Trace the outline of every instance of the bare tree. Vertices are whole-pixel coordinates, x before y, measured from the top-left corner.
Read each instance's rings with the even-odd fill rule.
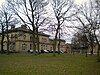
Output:
[[[18,20],[15,18],[13,13],[11,13],[11,11],[9,9],[7,2],[5,2],[2,6],[0,10],[1,14],[0,13],[0,18],[2,29],[2,34],[1,32],[2,36],[1,47],[2,52],[3,50],[3,46],[4,36],[6,36],[7,40],[7,54],[9,54],[9,47],[10,43],[9,36],[9,27],[12,25],[14,25],[18,23]]]
[[[11,8],[14,12],[21,20],[25,25],[28,25],[32,27],[32,37],[33,41],[32,39],[33,45],[33,49],[36,55],[36,50],[35,52],[36,48],[36,43],[35,45],[36,42],[36,38],[35,36],[36,32],[35,34],[36,30],[38,33],[37,29],[38,31],[38,27],[36,27],[37,25],[38,20],[41,20],[37,17],[36,17],[38,13],[41,13],[39,12],[41,11],[37,12],[38,10],[36,9],[44,9],[42,8],[48,4],[46,0],[8,0],[8,1],[11,6]]]
[[[92,48],[93,46],[93,42],[94,44],[92,37],[91,39],[92,34],[94,37],[93,37],[95,40],[98,46],[97,55],[99,61],[99,57],[100,45],[99,40],[96,34],[96,33],[99,29],[100,25],[99,27],[100,21],[100,13],[99,15],[100,11],[100,5],[97,3],[99,3],[98,0],[94,1],[94,2],[91,0],[90,1],[90,2],[86,4],[85,2],[85,4],[80,6],[78,9],[78,13],[76,17],[81,24],[82,24],[83,28],[84,31],[86,36],[87,36],[88,40],[89,42],[90,40],[90,44]],[[93,53],[93,49],[92,49],[91,53]]]
[[[39,38],[39,29],[40,27],[44,27],[46,25],[44,24],[47,19],[48,18],[44,18],[43,15],[46,13],[42,13],[45,11],[38,8],[37,12],[36,10],[35,19],[35,23],[36,27],[35,25],[36,29],[36,34],[35,32],[36,36],[36,41],[38,53],[39,55],[39,49],[40,51],[39,46],[40,45]]]
[[[4,39],[4,26],[2,21],[2,17],[0,15],[0,25],[1,31],[0,36],[1,34],[0,38],[1,36],[1,54],[4,53],[3,45]]]
[[[57,22],[55,28],[56,28],[56,31],[55,31],[55,38],[54,39],[53,49],[54,51],[53,51],[53,55],[55,56],[56,46],[57,45],[57,37],[59,32],[59,33],[60,36],[60,29],[61,29],[61,25],[63,24],[66,18],[70,16],[69,14],[67,15],[67,14],[71,9],[73,5],[73,1],[72,0],[53,0],[53,2],[52,2],[52,7],[53,7],[54,14]],[[58,48],[59,50],[58,51],[60,52],[59,46],[60,46],[60,42],[59,42]],[[59,38],[60,39],[60,37]],[[60,41],[60,40],[59,40]]]

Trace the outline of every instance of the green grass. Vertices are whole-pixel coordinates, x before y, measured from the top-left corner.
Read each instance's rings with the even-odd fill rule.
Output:
[[[0,53],[0,75],[100,75],[100,62],[96,62],[96,56],[91,56],[85,57],[85,55],[81,55],[77,54],[74,55],[70,54],[64,54],[58,55],[58,54],[54,57],[53,58],[52,54],[43,54],[39,55],[27,54],[17,54],[3,55],[5,54],[1,55]]]

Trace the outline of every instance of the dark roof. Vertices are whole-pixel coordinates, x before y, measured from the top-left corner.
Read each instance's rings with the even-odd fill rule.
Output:
[[[59,40],[63,42],[65,42],[65,40],[61,39],[57,39],[58,42]],[[52,41],[54,41],[54,39],[49,39]]]
[[[17,27],[19,28],[13,28],[8,31],[8,33],[17,32],[23,32],[32,34],[32,30],[24,27],[25,28],[21,27]],[[37,33],[40,35],[49,37],[50,35],[45,34],[41,32]]]

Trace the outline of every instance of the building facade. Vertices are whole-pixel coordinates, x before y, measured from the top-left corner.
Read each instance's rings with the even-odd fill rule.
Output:
[[[33,47],[32,44],[33,46],[32,41],[32,31],[29,29],[24,25],[20,26],[22,27],[15,28],[13,27],[9,30],[8,34],[9,32],[9,45],[10,43],[9,48],[10,51],[25,52],[34,48]],[[39,32],[39,49],[42,50],[53,50],[53,39],[48,38],[50,37],[50,36],[46,34]],[[60,40],[60,50],[65,51],[66,51],[66,49],[65,40]],[[7,50],[7,40],[5,36],[4,41],[4,50]],[[57,43],[56,50],[58,50],[58,46],[57,48],[58,44],[58,40]]]

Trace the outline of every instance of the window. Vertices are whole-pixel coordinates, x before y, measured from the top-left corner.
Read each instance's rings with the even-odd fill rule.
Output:
[[[50,50],[53,50],[51,46]]]
[[[30,44],[30,49],[32,49],[32,44]]]
[[[47,42],[47,39],[46,38],[42,38],[43,43],[44,42]]]
[[[41,47],[41,50],[43,50],[43,47]]]
[[[18,38],[16,33],[15,35],[15,39],[17,39]]]
[[[11,43],[10,48],[10,50],[15,51],[15,43]]]
[[[11,41],[14,41],[14,36],[15,35],[11,34],[11,39],[10,37]]]
[[[32,41],[33,40],[31,35],[30,37],[30,41]]]
[[[45,47],[46,51],[47,49],[47,44]]]
[[[22,36],[23,34],[23,32],[19,32],[18,36]]]
[[[22,44],[22,50],[26,50],[27,49],[27,45],[25,44],[26,43]]]
[[[26,39],[26,35],[23,35],[23,39]]]
[[[12,39],[14,37],[12,33],[11,36]]]

